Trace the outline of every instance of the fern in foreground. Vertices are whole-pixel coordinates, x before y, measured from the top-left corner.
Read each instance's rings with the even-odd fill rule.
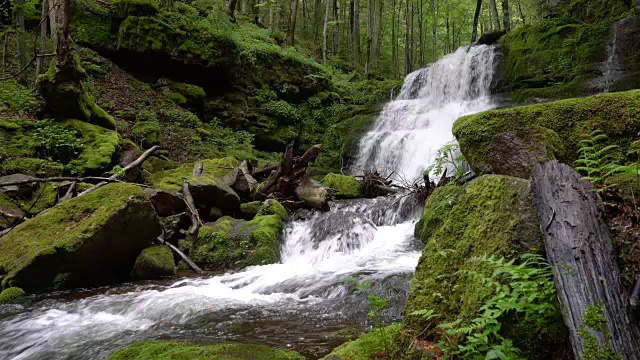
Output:
[[[583,179],[590,181],[594,186],[594,192],[609,191],[617,186],[609,182],[611,177],[620,171],[620,166],[614,163],[611,151],[619,147],[615,145],[610,145],[606,146],[602,143],[609,138],[600,130],[596,129],[585,135],[579,143],[579,159],[574,162],[576,166],[575,169],[585,175]]]

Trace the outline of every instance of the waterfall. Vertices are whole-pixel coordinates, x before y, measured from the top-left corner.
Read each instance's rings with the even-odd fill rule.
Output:
[[[430,162],[439,148],[453,140],[451,129],[454,121],[460,116],[490,109],[492,105],[489,95],[495,69],[496,48],[492,46],[482,45],[470,47],[464,46],[427,67],[414,72],[408,75],[396,100],[387,104],[371,129],[361,140],[354,167],[356,172],[375,170],[383,174],[397,173],[399,178],[412,180],[420,176]]]
[[[202,343],[228,341],[257,343],[300,350],[311,358],[317,358],[344,341],[337,333],[344,328],[362,328],[366,325],[368,309],[367,295],[376,295],[388,300],[386,321],[399,321],[422,245],[414,239],[414,227],[421,210],[411,197],[400,195],[393,197],[342,201],[332,204],[330,211],[325,213],[300,211],[285,225],[280,263],[253,267],[220,275],[160,282],[129,284],[111,288],[43,296],[24,306],[0,307],[0,359],[102,359],[118,348],[144,339],[176,339]],[[357,165],[363,168],[394,169],[408,176],[418,176],[439,147],[452,140],[451,125],[458,116],[490,108],[489,90],[493,74],[495,49],[486,45],[461,49],[426,68],[408,75],[398,97],[387,105],[373,128],[362,140]],[[353,282],[370,282],[371,288],[364,290],[353,287]]]
[[[600,70],[602,73],[602,77],[597,83],[597,87],[603,92],[610,92],[613,85],[620,79],[624,72],[618,49],[618,43],[619,31],[625,20],[623,20],[615,23],[611,31],[611,36],[606,46],[607,60],[600,66]]]

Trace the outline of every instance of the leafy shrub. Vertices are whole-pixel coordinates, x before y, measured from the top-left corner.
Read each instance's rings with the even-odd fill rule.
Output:
[[[158,117],[156,113],[152,111],[145,110],[141,110],[136,116],[136,121],[151,121],[158,122]]]
[[[263,105],[263,110],[270,115],[282,120],[287,123],[294,123],[298,121],[300,117],[299,109],[285,101],[280,100],[278,101],[272,101],[267,103]]]
[[[71,129],[66,128],[51,120],[44,120],[37,123],[36,127],[31,136],[34,141],[36,154],[40,157],[46,158],[64,163],[68,162],[80,152],[82,145],[76,131]]]
[[[163,108],[158,113],[160,121],[167,124],[175,125],[186,128],[196,128],[202,125],[200,119],[194,114],[188,111],[177,108]]]
[[[0,111],[15,111],[20,113],[32,110],[36,105],[36,101],[34,96],[30,90],[13,80],[9,80],[7,81],[0,81]]]

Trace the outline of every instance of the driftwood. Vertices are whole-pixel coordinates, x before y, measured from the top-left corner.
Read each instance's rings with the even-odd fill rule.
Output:
[[[77,182],[75,181],[73,181],[70,185],[65,195],[59,199],[57,203],[59,203],[69,199],[77,195]]]
[[[268,176],[273,171],[278,169],[279,165],[273,165],[258,169],[252,172],[251,174],[255,179],[255,177]]]
[[[548,260],[552,267],[559,299],[564,319],[570,331],[570,337],[575,359],[585,359],[591,350],[585,349],[585,338],[579,333],[586,329],[602,349],[606,349],[610,346],[624,360],[640,360],[640,333],[636,325],[630,320],[630,308],[628,300],[622,289],[619,271],[614,257],[609,231],[601,216],[591,184],[580,179],[580,175],[566,165],[552,161],[535,166],[532,175],[533,201],[538,213]],[[585,325],[585,312],[595,307],[601,308],[606,322],[604,333]]]
[[[163,245],[166,245],[173,251],[183,260],[184,260],[191,269],[195,272],[199,274],[203,272],[203,270],[199,267],[187,256],[180,250],[172,244],[166,241],[162,238],[158,236],[157,241],[157,242]]]
[[[295,198],[295,190],[304,177],[306,173],[309,163],[315,159],[322,149],[322,145],[319,144],[311,146],[302,156],[294,158],[293,151],[293,144],[289,144],[286,149],[283,160],[273,175],[269,179],[266,186],[261,191],[263,195],[276,194],[287,199]]]
[[[195,163],[194,168],[192,173],[192,177],[198,177],[202,175],[204,170],[204,166],[202,161],[199,161]]]
[[[133,169],[140,165],[154,152],[160,147],[156,145],[146,151],[138,158],[129,164],[123,169],[121,173],[114,174],[107,179],[114,181],[122,174],[126,175]],[[108,181],[103,181],[92,187],[78,194],[78,197],[90,193],[107,184],[108,184]]]

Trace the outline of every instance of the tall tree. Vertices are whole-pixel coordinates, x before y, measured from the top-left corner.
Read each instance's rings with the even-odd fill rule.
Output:
[[[438,3],[437,5],[437,0],[431,0],[432,16],[432,26],[433,48],[433,56],[432,58],[434,62],[437,60],[437,9]]]
[[[15,12],[16,20],[16,38],[17,44],[18,66],[18,71],[22,71],[26,65],[26,56],[25,35],[24,4],[24,0],[16,0]],[[21,72],[18,79],[22,82],[26,81],[26,72]]]
[[[353,54],[354,64],[359,65],[361,60],[360,25],[360,0],[354,0],[354,11],[353,34],[353,45],[354,49]]]
[[[495,30],[499,30],[501,29],[496,0],[489,0],[490,10],[491,10],[492,28]]]
[[[472,44],[476,42],[477,38],[478,30],[478,24],[482,6],[482,0],[477,0],[476,5],[476,7],[474,15],[472,31],[471,42]]]
[[[511,28],[510,13],[509,8],[509,4],[508,0],[502,0],[503,19],[503,23],[505,32],[510,32]]]
[[[297,16],[298,8],[298,4],[299,0],[292,0],[291,5],[291,11],[289,21],[288,38],[288,42],[291,46],[295,45],[295,35]]]
[[[331,7],[331,0],[325,0],[325,14],[323,30],[323,63],[326,64],[327,62],[327,44],[328,30],[329,22]]]
[[[235,22],[236,21],[235,16],[235,12],[237,1],[238,0],[230,0],[228,8],[228,15],[232,21],[233,22]]]
[[[41,73],[42,75],[43,68],[44,56],[46,48],[47,40],[47,30],[48,20],[47,16],[48,12],[48,0],[43,0],[42,3],[41,19],[40,28],[40,43],[39,56],[36,63],[36,80]]]
[[[409,0],[406,0],[405,13],[405,22],[406,26],[405,33],[405,42],[404,46],[405,58],[405,76],[411,72],[411,60],[410,37],[410,29],[411,25],[410,20],[410,7]]]

